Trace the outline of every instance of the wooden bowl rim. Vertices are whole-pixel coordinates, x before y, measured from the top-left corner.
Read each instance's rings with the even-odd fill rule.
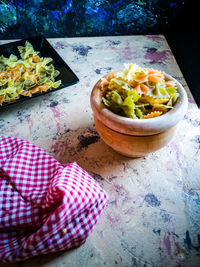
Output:
[[[112,129],[121,133],[132,135],[139,135],[143,136],[156,134],[166,130],[176,125],[183,118],[187,111],[188,104],[188,100],[186,92],[182,85],[174,78],[171,75],[164,73],[166,80],[174,80],[177,86],[177,90],[180,95],[173,109],[162,115],[161,116],[149,119],[133,119],[121,116],[114,113],[108,109],[104,106],[101,99],[102,97],[101,83],[101,79],[96,83],[92,90],[90,98],[90,102],[93,112],[94,116],[95,116],[108,127]],[[107,75],[103,76],[106,77]]]

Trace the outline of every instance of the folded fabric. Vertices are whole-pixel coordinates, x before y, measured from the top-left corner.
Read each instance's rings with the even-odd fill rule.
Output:
[[[27,141],[12,137],[0,137],[0,261],[5,262],[15,262],[24,260],[33,256],[70,249],[80,246],[86,239],[91,232],[105,206],[107,200],[107,196],[98,183],[84,170],[78,166],[75,162],[65,166],[62,165],[42,149]]]

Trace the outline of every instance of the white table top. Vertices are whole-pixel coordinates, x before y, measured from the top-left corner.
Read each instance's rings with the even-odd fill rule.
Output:
[[[160,35],[152,36],[129,36],[49,39],[51,44],[74,71],[80,79],[79,83],[34,99],[17,104],[0,111],[0,135],[13,136],[30,141],[44,149],[62,163],[67,163],[75,161],[98,181],[108,193],[109,197],[108,205],[96,226],[84,245],[74,250],[36,257],[14,265],[4,264],[0,266],[46,266],[51,267],[58,266],[81,267],[96,266],[196,266],[200,263],[200,112],[197,107],[164,36]],[[175,137],[166,147],[143,158],[132,159],[121,156],[108,147],[99,137],[95,129],[90,104],[90,93],[97,80],[112,69],[117,70],[123,67],[123,63],[136,63],[142,66],[155,68],[166,72],[180,81],[188,93],[189,107],[185,118],[181,121]]]

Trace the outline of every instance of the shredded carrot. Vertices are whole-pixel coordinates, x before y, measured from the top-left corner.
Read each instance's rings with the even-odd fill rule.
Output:
[[[134,88],[137,93],[145,94],[149,91],[149,87],[146,85],[142,83],[140,84],[139,82],[138,85]]]
[[[152,82],[157,82],[161,83],[163,80],[163,78],[159,76],[153,75],[149,75],[148,78],[149,81]]]
[[[38,55],[34,55],[36,56],[32,57],[32,61],[36,63],[39,62],[40,58]]]
[[[152,112],[142,117],[141,119],[147,119],[157,117],[161,115],[163,113],[160,111],[155,111],[153,112]]]
[[[173,81],[172,80],[168,81],[165,81],[166,88],[167,87],[175,87],[176,85],[177,84]]]
[[[146,75],[137,75],[135,79],[136,82],[143,83],[148,81],[148,75],[144,74]]]
[[[1,95],[3,96],[0,96],[0,104],[1,106],[4,100],[5,96],[6,95]]]
[[[148,72],[149,75],[153,74],[160,75],[162,74],[162,72],[158,70],[153,69],[149,69]]]
[[[27,73],[32,75],[34,73],[31,73],[32,68],[31,70],[31,68],[27,68],[25,71],[26,73],[27,71]]]
[[[143,84],[140,85],[140,86],[142,93],[146,94],[149,90],[149,87],[147,85]]]
[[[32,94],[39,92],[46,92],[49,87],[47,86],[39,86],[35,87],[30,90],[23,92],[22,95],[27,96],[32,96]]]
[[[139,84],[134,88],[137,93],[141,93],[141,91],[140,84]]]
[[[137,73],[135,80],[136,82],[140,83],[144,83],[148,81],[157,82],[161,82],[163,81],[163,77],[161,72],[156,70],[150,69],[151,70],[146,70],[141,74],[142,73]]]
[[[37,77],[39,76],[33,76],[32,79],[33,83],[37,83]]]
[[[113,73],[112,69],[108,75],[107,81],[108,80],[109,81],[113,78],[115,77],[114,72]]]
[[[167,109],[168,110],[166,106],[162,104],[156,104],[154,105],[153,106],[152,111],[161,111],[165,113],[166,111],[167,113]]]
[[[12,72],[19,71],[19,66],[16,66],[12,68],[10,68],[8,69]]]
[[[131,87],[135,88],[133,87],[136,87],[138,84],[139,83],[134,80],[130,81],[128,81],[128,83]]]
[[[46,90],[50,87],[48,86],[39,86],[37,87],[41,93],[42,92],[48,91]]]
[[[107,86],[108,86],[109,82],[107,79],[103,78],[101,78],[101,85],[102,89]]]

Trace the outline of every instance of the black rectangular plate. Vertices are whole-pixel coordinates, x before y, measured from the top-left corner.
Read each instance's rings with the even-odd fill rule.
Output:
[[[56,77],[56,80],[60,80],[62,81],[61,85],[57,88],[49,90],[45,92],[34,94],[30,97],[20,96],[21,97],[14,102],[10,103],[3,103],[0,107],[0,109],[14,104],[17,103],[24,101],[55,91],[76,83],[80,80],[78,78],[76,75],[50,44],[46,39],[46,38],[42,36],[38,36],[36,37],[28,38],[21,40],[1,45],[0,46],[0,56],[2,55],[6,57],[8,57],[12,54],[18,56],[16,57],[20,58],[20,55],[17,46],[23,46],[25,45],[25,41],[29,41],[32,44],[35,51],[39,51],[41,57],[51,57],[53,60],[53,64],[56,70],[58,70],[60,73],[58,77]]]

